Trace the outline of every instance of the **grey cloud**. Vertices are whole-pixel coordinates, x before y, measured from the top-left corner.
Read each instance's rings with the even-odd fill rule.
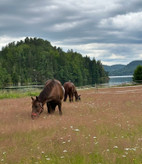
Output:
[[[55,0],[41,0],[43,1],[35,0],[26,0],[22,1],[16,0],[2,0],[0,3],[0,35],[1,37],[6,35],[10,37],[24,37],[28,36],[35,37],[41,37],[50,41],[54,43],[60,43],[59,45],[62,47],[68,47],[74,49],[74,46],[78,46],[75,49],[84,54],[87,53],[104,61],[126,62],[126,60],[133,60],[132,54],[136,58],[142,54],[142,50],[137,45],[142,45],[142,31],[140,28],[142,24],[140,22],[140,15],[137,15],[137,13],[141,13],[142,9],[142,0],[128,0],[130,1],[116,0],[103,1],[97,0],[87,0],[89,1],[81,0],[76,1],[74,0],[61,1]],[[96,51],[96,47],[91,47],[91,50],[87,51],[80,49],[81,45],[85,47],[86,45],[96,43],[100,45]],[[117,54],[119,56],[124,55],[126,59],[114,59]],[[129,15],[136,20],[129,21]],[[111,47],[110,44],[114,44],[116,46]],[[116,54],[115,55],[109,58],[112,54]]]

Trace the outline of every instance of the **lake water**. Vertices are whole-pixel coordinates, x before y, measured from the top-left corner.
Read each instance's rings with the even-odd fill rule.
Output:
[[[134,76],[130,75],[126,75],[128,76],[109,76],[110,80],[109,79],[109,83],[106,83],[99,85],[103,87],[114,86],[119,85],[132,83],[132,77]],[[39,89],[41,90],[43,87],[43,85],[30,85],[32,86],[28,85],[30,86],[18,86],[8,87],[3,90],[10,92],[8,91],[15,90],[25,92],[29,91],[33,91],[38,88]]]
[[[133,75],[129,75],[125,76],[109,76],[110,79],[108,85],[111,86],[120,85],[125,84],[132,83],[132,79]]]

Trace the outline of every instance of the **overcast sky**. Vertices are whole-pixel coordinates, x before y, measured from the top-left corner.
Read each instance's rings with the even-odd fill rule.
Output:
[[[134,60],[142,60],[142,0],[96,0],[26,0],[0,0],[0,48],[11,42],[15,41],[20,40],[26,37],[35,37],[44,39],[49,41],[53,46],[57,46],[61,47],[65,51],[72,49],[80,53],[84,56],[88,56],[93,57],[97,60],[101,60],[103,64],[109,64],[107,65],[118,64],[127,64]]]

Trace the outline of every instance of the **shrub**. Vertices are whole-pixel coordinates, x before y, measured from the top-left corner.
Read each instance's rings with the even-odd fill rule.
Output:
[[[134,71],[133,77],[133,81],[137,82],[138,83],[142,83],[142,65],[138,65]]]

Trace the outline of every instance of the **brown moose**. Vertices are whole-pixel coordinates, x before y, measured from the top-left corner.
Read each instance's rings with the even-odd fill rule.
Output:
[[[75,99],[76,101],[81,100],[80,96],[82,95],[78,95],[75,85],[71,82],[65,82],[63,86],[65,90],[64,101],[66,101],[68,95],[69,97],[69,101],[72,102],[73,102],[73,98],[75,95]]]
[[[59,110],[59,114],[62,115],[62,111],[61,108],[62,104],[62,100],[64,96],[64,90],[60,82],[60,81],[54,79],[52,80],[48,80],[45,85],[45,86],[38,97],[36,95],[36,98],[31,97],[32,101],[32,111],[31,116],[34,120],[35,117],[37,117],[42,113],[44,109],[43,107],[46,102],[47,105],[47,109],[49,114],[54,112],[57,105],[58,105]]]

